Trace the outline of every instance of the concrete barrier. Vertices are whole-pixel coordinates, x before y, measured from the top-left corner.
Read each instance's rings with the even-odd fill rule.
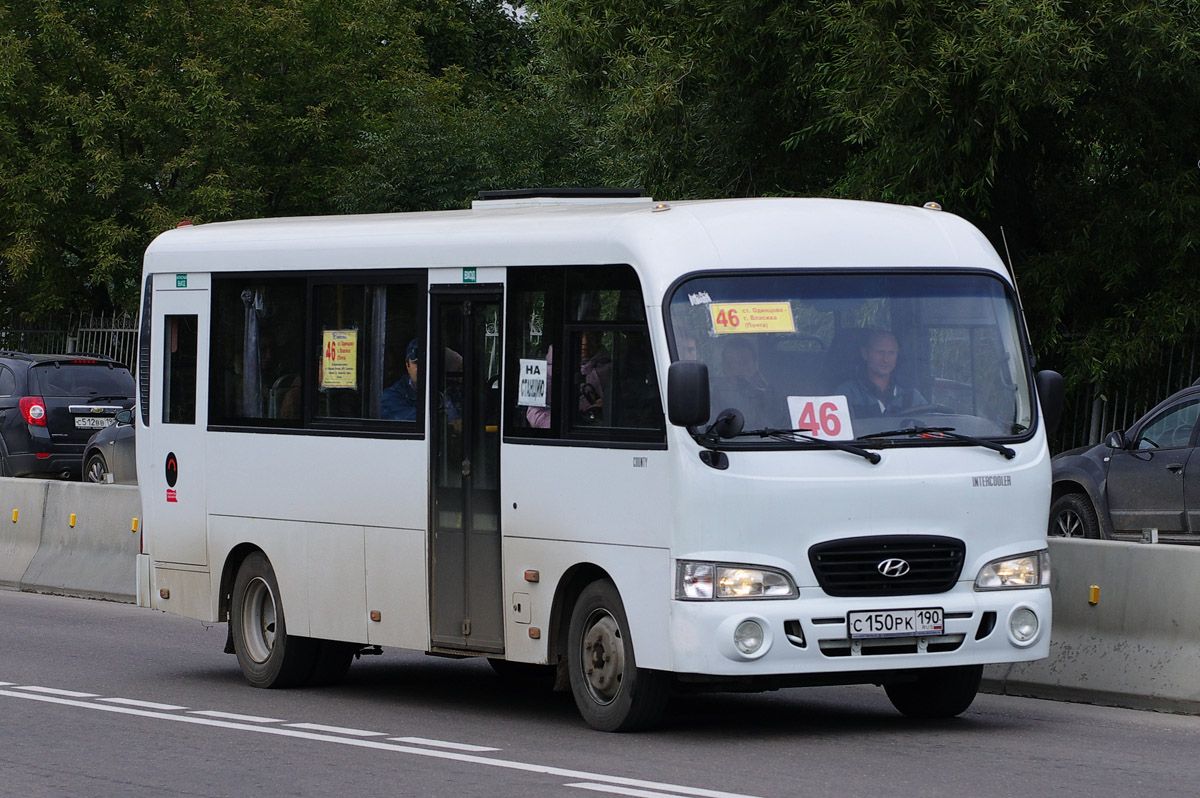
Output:
[[[41,537],[41,528],[46,499],[48,483],[40,480],[24,480],[12,478],[0,478],[0,530],[0,587],[19,588],[21,579],[37,551]]]
[[[1053,626],[1049,658],[1041,661],[986,668],[984,689],[1008,694],[1195,714],[1200,713],[1200,583],[1200,547],[1051,538],[1053,610]]]
[[[9,518],[0,519],[11,529],[0,528],[0,552],[5,555],[0,566],[0,585],[27,591],[112,600],[132,603],[137,595],[136,559],[140,549],[140,535],[132,530],[133,519],[141,517],[140,493],[137,487],[5,478],[0,479],[0,507],[18,509],[18,520],[14,525]]]
[[[1200,714],[1200,547],[1052,538],[1049,542],[1053,564],[1054,613],[1050,657],[1042,661],[985,668],[984,690],[1007,694]],[[0,478],[0,587],[130,602],[149,590],[148,558],[139,557],[140,535],[131,529],[133,519],[141,517],[140,493],[137,487]]]

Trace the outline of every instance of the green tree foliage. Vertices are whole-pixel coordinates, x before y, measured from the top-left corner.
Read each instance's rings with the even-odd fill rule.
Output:
[[[1162,344],[1197,334],[1200,317],[1200,275],[1195,267],[1200,204],[1197,127],[1200,116],[1200,20],[1194,3],[1177,0],[937,0],[907,4],[889,0],[765,0],[670,2],[643,0],[541,0],[534,4],[542,79],[555,101],[566,106],[588,134],[580,140],[611,182],[643,184],[660,196],[771,193],[832,195],[910,203],[933,200],[981,225],[1002,253],[1008,241],[1043,362],[1062,369],[1078,383],[1155,361]]]
[[[134,307],[141,254],[153,236],[184,218],[201,221],[274,215],[336,212],[344,208],[349,176],[363,165],[363,142],[405,126],[426,131],[440,147],[437,127],[413,122],[427,117],[460,124],[452,107],[467,93],[483,94],[490,83],[506,80],[507,60],[523,52],[517,25],[509,16],[491,14],[497,6],[473,0],[228,0],[210,4],[168,0],[25,0],[0,4],[0,87],[7,101],[0,108],[0,315],[34,317],[69,308]],[[428,143],[415,140],[408,147],[421,153]],[[445,131],[462,142],[461,130]]]
[[[586,134],[578,141],[581,152],[614,185],[645,185],[660,195],[675,198],[821,191],[840,174],[845,151],[836,138],[812,134],[804,152],[783,149],[782,144],[796,129],[811,127],[818,121],[814,80],[787,81],[790,71],[800,76],[829,59],[819,38],[781,42],[777,0],[693,0],[541,0],[533,3],[540,83],[552,103],[571,115]]]
[[[599,174],[585,160],[575,157],[578,126],[530,82],[528,65],[534,53],[530,25],[520,21],[511,8],[480,0],[440,0],[430,3],[417,28],[429,54],[429,70],[439,81],[419,103],[394,116],[385,128],[364,131],[358,141],[359,165],[347,173],[342,191],[335,198],[338,209],[348,212],[381,212],[460,208],[481,189],[585,184]]]
[[[1183,2],[1058,2],[1051,0],[901,4],[879,0],[862,0],[831,6],[824,30],[836,55],[821,90],[828,112],[817,129],[835,131],[859,150],[835,190],[851,196],[913,202],[936,199],[980,224],[1003,252],[1002,228],[1013,253],[1035,339],[1049,360],[1079,383],[1157,362],[1161,346],[1197,333],[1200,316],[1200,279],[1195,270],[1200,204],[1197,127],[1200,116],[1200,24],[1194,4]],[[798,131],[789,143],[802,148],[810,131]]]

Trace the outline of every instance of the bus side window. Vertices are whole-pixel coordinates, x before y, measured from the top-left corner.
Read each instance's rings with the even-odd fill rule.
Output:
[[[305,282],[302,278],[256,278],[244,276],[232,276],[213,279],[209,403],[211,420],[217,423],[260,423],[273,419],[300,422],[300,374],[303,362]]]
[[[419,419],[419,393],[409,380],[406,361],[412,343],[418,339],[420,329],[419,302],[420,292],[415,284],[332,283],[314,285],[314,327],[317,335],[315,402],[315,418],[341,421],[370,420],[415,421]],[[403,396],[414,395],[414,413],[399,415],[384,412],[384,396],[388,391]]]
[[[509,274],[509,333],[507,362],[511,373],[506,435],[532,439],[562,439],[586,442],[625,441],[661,442],[665,436],[665,423],[642,294],[636,274],[629,266],[510,269]]]

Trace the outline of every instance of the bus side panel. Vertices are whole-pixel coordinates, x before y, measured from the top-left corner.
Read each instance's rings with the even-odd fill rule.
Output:
[[[563,573],[576,564],[591,563],[606,570],[621,593],[641,667],[670,669],[669,618],[672,585],[669,548],[672,519],[669,470],[673,463],[668,451],[540,445],[505,445],[502,450],[503,467],[504,593],[506,600],[506,649],[509,660],[544,662],[554,592]],[[524,603],[519,613],[513,608],[528,594],[529,622],[524,622]],[[525,570],[540,570],[539,583],[526,582]],[[529,638],[530,625],[543,631],[540,641]]]
[[[597,566],[607,572],[619,591],[628,618],[638,666],[666,671],[672,669],[670,611],[671,560],[669,550],[656,548],[574,543],[523,538],[505,537],[506,597],[510,599],[506,620],[506,658],[513,661],[546,663],[553,599],[564,574],[573,566],[585,563]],[[523,572],[531,566],[541,573],[539,583],[531,584],[524,581]],[[539,639],[532,639],[528,633],[531,628],[540,629]],[[518,602],[522,603],[522,613],[514,611]],[[563,606],[561,611],[569,615],[571,606]]]
[[[304,525],[307,542],[307,597],[310,618],[309,635],[313,637],[367,643],[365,548],[365,536],[363,527],[309,523]]]
[[[427,650],[430,640],[427,592],[427,535],[423,529],[395,529],[367,528],[365,536],[367,609],[380,611],[380,621],[368,623],[366,642],[372,645],[394,646],[416,650]]]
[[[214,563],[223,563],[235,546],[248,541],[261,550],[271,562],[279,588],[279,600],[283,606],[288,633],[299,636],[310,636],[310,618],[306,572],[308,559],[307,549],[308,537],[305,533],[305,524],[294,521],[214,515],[210,517],[210,548]],[[213,583],[219,582],[221,569],[213,565]],[[214,601],[218,594],[214,589]]]

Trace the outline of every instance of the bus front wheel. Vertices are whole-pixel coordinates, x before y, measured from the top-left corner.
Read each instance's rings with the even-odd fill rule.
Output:
[[[579,596],[572,613],[568,633],[568,670],[573,697],[585,722],[594,729],[613,732],[641,729],[656,723],[664,710],[669,692],[669,677],[665,673],[637,667],[626,614],[618,592],[610,581],[600,580],[589,584]]]
[[[282,688],[303,684],[313,672],[318,652],[314,640],[289,636],[276,577],[269,561],[261,552],[254,552],[243,561],[236,576],[231,599],[230,620],[234,651],[245,679],[253,686],[263,688]]]
[[[972,703],[978,691],[983,669],[981,665],[926,669],[917,672],[914,680],[885,684],[885,690],[894,707],[907,717],[926,719],[949,718],[963,713]]]

